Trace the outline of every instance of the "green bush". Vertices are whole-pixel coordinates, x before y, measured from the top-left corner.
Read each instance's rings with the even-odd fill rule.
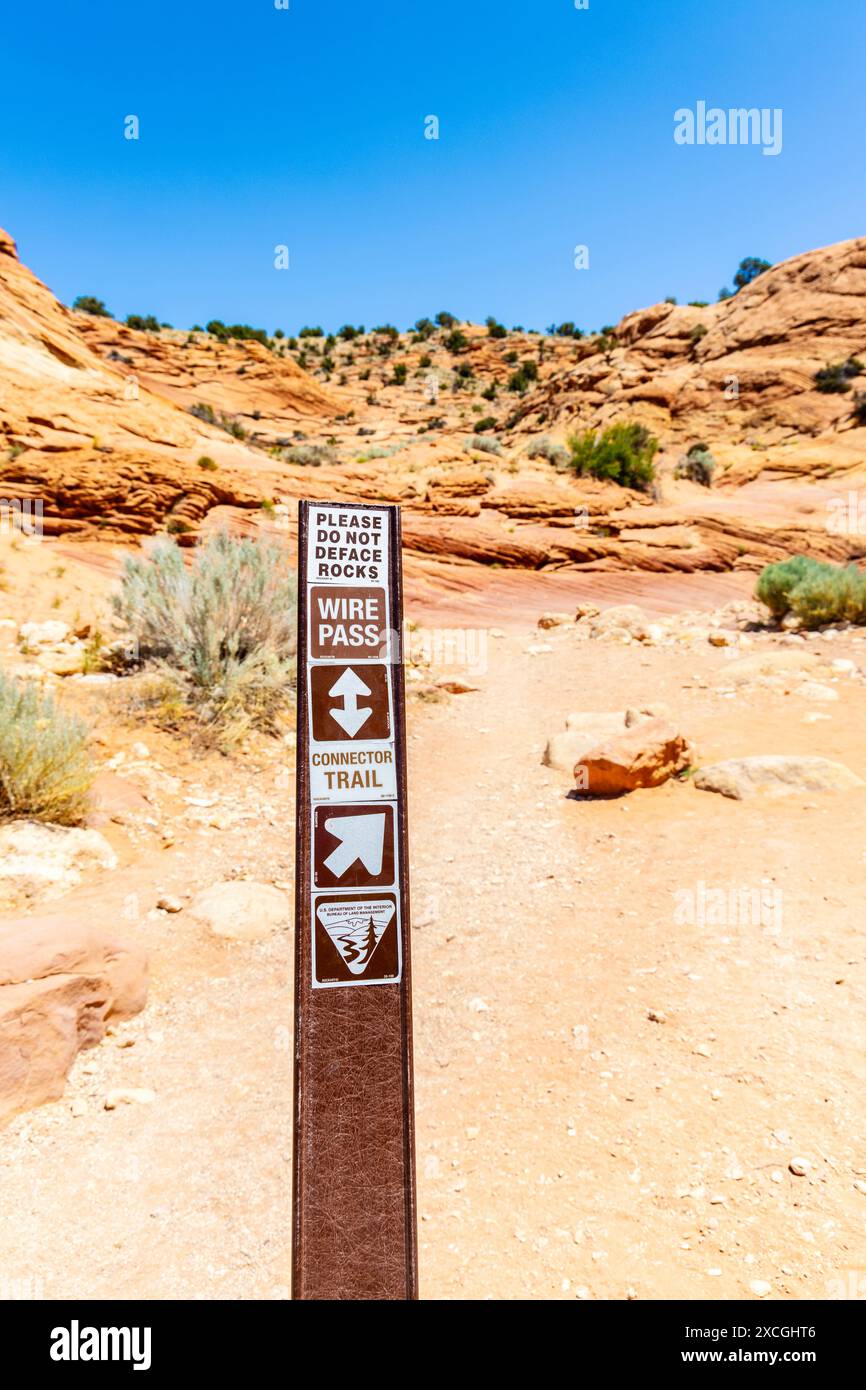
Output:
[[[159,331],[160,324],[154,315],[148,315],[144,316],[136,314],[128,314],[125,321],[127,327],[135,330],[153,332]]]
[[[477,421],[474,427],[474,433],[479,434],[496,427],[497,421],[495,417],[490,416],[486,416]]]
[[[227,342],[232,339],[239,340],[255,340],[266,346],[270,346],[270,341],[266,329],[255,328],[245,324],[225,325],[222,321],[213,319],[206,324],[206,332],[223,342]]]
[[[791,594],[792,611],[803,627],[812,628],[840,621],[866,624],[866,577],[853,565],[843,567],[830,564],[819,564],[807,572]]]
[[[765,567],[758,579],[756,590],[756,598],[768,607],[773,617],[781,620],[791,609],[791,594],[810,569],[820,563],[811,557],[803,556],[795,556],[785,561],[775,563]]]
[[[830,364],[826,367],[819,370],[814,377],[816,388],[823,393],[844,393],[851,390],[851,379],[861,375],[864,370],[863,363],[855,358],[849,358],[845,362]]]
[[[773,617],[779,620],[790,614],[797,618],[805,628],[814,628],[830,622],[845,621],[861,624],[866,623],[866,575],[854,566],[838,566],[806,556],[797,556],[768,566],[759,575],[755,596],[768,607]]]
[[[538,379],[538,366],[532,359],[524,361],[508,380],[508,390],[522,394],[528,389],[530,385]]]
[[[489,316],[486,321],[486,325],[488,332],[488,336],[495,339],[501,339],[507,337],[507,330],[505,326],[496,320],[494,316]]]
[[[635,423],[617,423],[599,433],[592,430],[573,436],[568,441],[571,457],[568,465],[576,474],[611,481],[623,486],[647,491],[655,476],[653,460],[660,444],[643,425]]]
[[[444,345],[447,351],[455,354],[464,350],[468,345],[468,340],[465,334],[459,329],[453,329],[444,340]]]
[[[0,672],[0,819],[25,818],[67,825],[78,823],[83,817],[94,772],[87,749],[88,730],[84,722],[58,709],[51,697],[42,695],[32,683],[20,684]]]
[[[392,384],[400,386],[405,385],[407,377],[407,365],[404,363],[396,363],[393,368]]]
[[[171,541],[155,546],[146,558],[130,557],[125,562],[120,591],[113,599],[114,608],[137,641],[142,661],[163,678],[163,684],[175,690],[176,705],[193,713],[201,725],[215,731],[221,744],[230,746],[252,728],[274,731],[290,698],[294,669],[296,606],[295,578],[285,552],[275,545],[250,539],[235,539],[221,531],[196,548],[191,565],[185,565],[181,550]]]
[[[87,313],[96,316],[112,317],[110,311],[102,300],[92,295],[80,295],[74,301],[72,307],[74,310]]]

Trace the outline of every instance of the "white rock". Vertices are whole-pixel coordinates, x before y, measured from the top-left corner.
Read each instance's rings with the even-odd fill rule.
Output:
[[[841,763],[815,756],[766,755],[732,759],[699,769],[692,780],[696,789],[714,792],[739,800],[758,794],[775,796],[796,794],[804,791],[817,792],[843,791],[863,785],[863,781]]]
[[[13,902],[23,898],[57,898],[79,884],[85,871],[116,868],[117,858],[107,840],[96,830],[42,824],[30,821],[14,821],[0,828],[0,904]]]
[[[808,681],[800,685],[797,692],[804,698],[816,702],[827,703],[837,701],[839,697],[838,691],[827,685],[813,681]]]
[[[751,1280],[749,1286],[752,1293],[761,1298],[768,1296],[772,1291],[772,1286],[768,1281],[762,1280]]]
[[[234,880],[213,885],[194,896],[187,911],[189,917],[205,926],[213,934],[224,938],[248,942],[261,940],[290,925],[292,912],[291,901],[285,893],[271,885],[252,880]]]
[[[104,1102],[104,1108],[111,1111],[121,1105],[130,1104],[151,1104],[156,1098],[156,1094],[153,1090],[146,1088],[115,1088],[106,1095]]]
[[[23,623],[19,630],[19,637],[28,647],[35,647],[53,645],[64,641],[70,633],[70,629],[67,623],[57,619],[40,622],[31,621]]]

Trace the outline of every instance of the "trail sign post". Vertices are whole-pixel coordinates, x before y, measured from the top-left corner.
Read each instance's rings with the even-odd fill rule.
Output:
[[[298,1299],[411,1299],[417,1297],[417,1277],[405,747],[405,705],[402,662],[402,587],[399,508],[300,502],[299,527],[294,1183],[293,1192],[293,1298]]]

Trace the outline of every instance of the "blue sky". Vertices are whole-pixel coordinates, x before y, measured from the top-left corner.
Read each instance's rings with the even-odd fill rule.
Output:
[[[746,0],[706,6],[694,0],[594,0],[580,12],[571,0],[291,0],[288,12],[266,0],[56,2],[7,8],[4,18],[4,75],[0,90],[0,223],[16,237],[22,257],[66,303],[80,293],[99,294],[116,314],[151,313],[182,328],[215,317],[294,332],[302,323],[407,323],[443,308],[476,321],[493,312],[507,323],[538,327],[568,318],[589,329],[666,296],[714,299],[746,254],[778,259],[863,232],[863,62],[866,8],[859,0]],[[703,100],[711,106],[782,108],[784,149],[775,159],[753,146],[681,147],[673,142],[674,112]],[[589,246],[590,270],[573,269],[574,245]],[[290,270],[274,270],[274,246],[289,246]],[[140,140],[124,140],[124,117],[140,118]],[[440,140],[424,140],[424,118],[436,114]]]

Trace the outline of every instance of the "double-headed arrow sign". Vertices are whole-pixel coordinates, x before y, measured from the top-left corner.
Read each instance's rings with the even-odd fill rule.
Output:
[[[358,697],[371,695],[370,688],[360,679],[352,668],[348,667],[329,692],[330,696],[343,700],[343,709],[333,708],[329,711],[331,716],[350,737],[354,737],[373,712],[370,706],[358,707]]]

